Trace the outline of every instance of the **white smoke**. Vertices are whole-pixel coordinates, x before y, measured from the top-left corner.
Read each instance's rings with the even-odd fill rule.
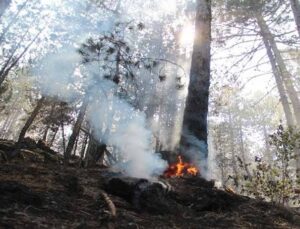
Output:
[[[70,102],[79,97],[79,91],[74,88],[79,77],[74,74],[78,65],[80,62],[80,57],[71,47],[61,49],[58,53],[52,53],[45,56],[39,64],[39,67],[33,70],[38,74],[39,85],[43,94],[52,97],[57,97],[66,102]]]
[[[134,177],[149,178],[157,174],[161,174],[168,164],[160,158],[158,154],[155,154],[152,148],[151,143],[152,134],[146,126],[146,118],[143,112],[136,110],[123,99],[120,99],[117,94],[118,88],[114,83],[106,79],[97,71],[95,66],[91,65],[85,67],[81,65],[82,73],[79,73],[80,69],[79,67],[80,59],[77,54],[75,49],[65,48],[54,54],[46,55],[44,59],[40,62],[39,68],[34,71],[38,73],[40,80],[40,87],[43,94],[57,97],[63,101],[70,102],[79,97],[84,93],[89,99],[89,107],[87,111],[87,119],[96,136],[94,136],[96,139],[118,149],[124,159],[117,165],[129,175]]]
[[[161,159],[159,155],[154,153],[151,144],[152,132],[146,127],[146,119],[144,113],[136,110],[125,101],[116,96],[117,87],[113,83],[103,78],[99,83],[99,87],[95,87],[90,93],[91,100],[87,116],[89,121],[92,125],[92,128],[95,128],[98,139],[103,140],[106,144],[111,145],[117,148],[124,159],[117,166],[125,171],[129,176],[138,177],[149,178],[154,175],[162,173],[168,164]]]

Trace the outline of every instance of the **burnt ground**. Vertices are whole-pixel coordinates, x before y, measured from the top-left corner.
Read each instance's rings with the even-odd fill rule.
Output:
[[[166,190],[151,184],[141,191],[141,186],[133,191],[126,187],[127,180],[119,179],[119,174],[104,168],[81,169],[74,166],[63,167],[61,163],[56,163],[52,160],[46,160],[47,156],[39,149],[26,150],[16,158],[9,160],[2,153],[9,149],[0,142],[0,149],[2,156],[0,164],[0,228],[144,228],[300,228],[300,214],[289,209],[230,193],[214,188],[212,183],[197,177],[173,178],[164,180],[171,185],[172,189]],[[107,203],[100,193],[104,190],[116,207],[116,216],[113,216]],[[108,182],[113,176],[114,182]]]

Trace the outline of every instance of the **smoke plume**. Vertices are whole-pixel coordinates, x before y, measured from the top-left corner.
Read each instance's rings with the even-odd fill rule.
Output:
[[[116,148],[122,156],[122,159],[117,166],[126,172],[129,176],[149,178],[157,174],[161,174],[166,166],[166,162],[153,152],[151,143],[152,133],[147,127],[145,114],[143,112],[136,110],[123,99],[117,95],[118,89],[114,83],[104,78],[103,74],[98,70],[96,65],[90,64],[87,66],[80,65],[80,57],[75,50],[68,47],[60,50],[56,53],[47,55],[41,61],[38,68],[34,70],[38,75],[40,79],[39,84],[43,94],[60,99],[67,102],[71,102],[83,96],[88,97],[89,104],[86,116],[96,139],[100,141]]]

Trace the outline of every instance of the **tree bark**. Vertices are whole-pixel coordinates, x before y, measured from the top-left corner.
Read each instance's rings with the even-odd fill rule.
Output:
[[[31,114],[27,120],[20,133],[18,139],[18,143],[20,143],[24,138],[27,131],[31,125],[38,114],[38,113],[42,107],[45,100],[45,98],[43,95],[38,101],[36,106]]]
[[[75,143],[76,139],[77,138],[80,131],[81,126],[84,119],[84,118],[88,104],[88,103],[87,99],[85,99],[80,109],[77,119],[73,128],[72,133],[69,139],[66,151],[65,152],[65,159],[67,162],[70,157]]]
[[[271,44],[269,39],[270,35],[268,32],[268,28],[261,17],[257,15],[257,21],[260,28],[261,35],[266,49],[267,53],[272,69],[275,79],[280,98],[281,104],[282,104],[286,119],[288,126],[292,126],[291,127],[295,125],[293,116],[289,103],[287,95],[282,78],[279,71],[276,61],[275,55],[273,52]]]
[[[290,0],[291,7],[293,12],[294,17],[297,28],[297,30],[300,38],[300,4],[299,0]]]
[[[211,0],[197,0],[197,9],[195,25],[195,34],[191,66],[190,75],[190,80],[188,90],[188,94],[184,114],[180,146],[182,153],[185,153],[186,157],[191,160],[202,161],[206,161],[208,156],[207,137],[207,124],[208,104],[210,80],[210,64],[211,56],[210,52],[211,40]]]

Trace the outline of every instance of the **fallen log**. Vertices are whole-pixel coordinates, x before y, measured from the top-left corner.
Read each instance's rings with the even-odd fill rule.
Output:
[[[168,195],[170,190],[168,185],[164,185],[164,184],[160,182],[150,181],[146,179],[142,179],[129,177],[115,177],[110,179],[109,179],[107,183],[104,188],[109,193],[120,197],[124,199],[128,202],[132,204],[137,210],[142,211],[146,211],[155,214],[165,214],[176,211],[178,209],[176,204]]]

